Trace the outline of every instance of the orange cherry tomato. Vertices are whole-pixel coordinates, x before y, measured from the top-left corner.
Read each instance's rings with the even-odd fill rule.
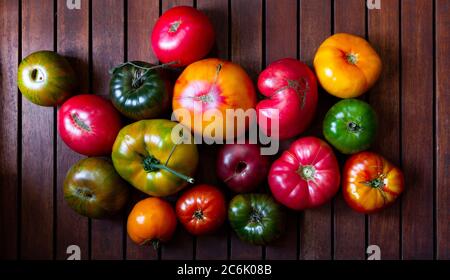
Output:
[[[342,189],[344,198],[349,206],[355,210],[362,213],[373,213],[385,208],[393,203],[404,190],[404,179],[402,171],[384,158],[376,153],[365,151],[353,155],[346,161],[343,174],[343,178]]]
[[[256,106],[256,94],[252,81],[245,71],[238,65],[228,61],[221,60],[213,58],[198,61],[191,64],[185,69],[177,80],[174,87],[173,105],[174,115],[178,121],[189,128],[195,133],[210,138],[222,136],[223,139],[229,139],[242,134],[249,126],[248,118],[246,118],[247,123],[238,123],[236,118],[231,115],[227,117],[226,110],[230,109],[234,110],[241,109],[245,111]],[[215,118],[214,112],[221,113],[221,119]],[[217,136],[216,133],[221,133],[221,135]],[[205,134],[205,131],[212,132]]]
[[[341,98],[353,98],[361,95],[373,86],[381,74],[382,63],[378,54],[366,40],[360,37],[354,35],[343,33],[339,33],[327,38],[321,45],[315,54],[314,63],[316,74],[321,85],[328,93]]]
[[[159,242],[164,242],[169,241],[172,237],[176,228],[176,224],[177,222],[175,213],[171,205],[164,200],[156,197],[151,197],[140,201],[134,206],[128,217],[127,226],[127,231],[130,238],[136,243],[140,245],[151,243],[156,249],[159,245]]]

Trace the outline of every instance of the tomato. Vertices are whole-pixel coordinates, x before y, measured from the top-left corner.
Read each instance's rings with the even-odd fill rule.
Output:
[[[230,115],[226,116],[226,109],[235,110],[240,109],[245,110],[256,107],[256,94],[251,79],[243,69],[238,65],[228,61],[225,61],[214,58],[210,58],[196,62],[190,65],[185,69],[177,80],[174,89],[174,93],[172,105],[176,119],[186,126],[190,128],[194,133],[208,137],[204,132],[213,130],[224,138],[232,138],[245,132],[251,121],[246,123],[237,123],[237,119]],[[208,118],[205,113],[215,111],[221,113],[222,118],[219,120]]]
[[[171,85],[165,74],[157,68],[162,67],[149,64],[145,62],[137,61],[132,61],[120,65],[114,68],[110,82],[110,94],[111,100],[116,109],[129,118],[137,120],[154,118],[159,116],[169,109],[171,100]]]
[[[285,214],[280,205],[274,201],[272,197],[266,194],[241,194],[236,196],[231,200],[229,205],[228,216],[231,226],[241,240],[248,242],[255,245],[265,245],[277,239],[283,232],[285,228]]]
[[[81,215],[92,218],[105,218],[113,215],[119,212],[125,205],[129,197],[129,190],[126,182],[122,180],[115,170],[111,163],[103,159],[91,157],[83,159],[79,161],[71,167],[66,176],[63,187],[64,198],[68,205],[75,211]]]
[[[175,231],[177,222],[175,213],[171,205],[162,199],[154,197],[150,197],[139,201],[133,208],[128,217],[127,224],[127,231],[129,236],[132,241],[139,245],[152,244],[155,249],[159,247],[159,243],[169,241],[172,237]]]
[[[366,40],[358,36],[343,33],[339,33],[328,38],[321,44],[316,53],[314,59],[314,67],[320,83],[323,88],[331,94],[341,98],[353,98],[361,95],[373,86],[378,79],[380,75],[382,67],[382,63],[378,54]]]
[[[73,150],[81,154],[88,156],[93,156],[110,155],[114,141],[122,125],[121,119],[120,115],[111,103],[111,102],[99,96],[88,94],[73,96],[63,104],[59,110],[58,115],[58,132],[64,142]]]
[[[331,107],[325,116],[323,123],[323,133],[327,141],[343,154],[352,154],[369,148],[375,137],[377,128],[377,117],[375,112],[370,105],[363,101],[355,99],[349,99],[345,100],[342,100]]]
[[[188,182],[192,183],[195,181],[190,176],[194,176],[198,161],[198,153],[192,137],[185,142],[184,141],[176,142],[172,141],[171,134],[177,123],[168,120],[158,119],[152,120],[142,120],[131,124],[123,128],[119,133],[113,147],[112,155],[112,159],[114,166],[121,177],[138,189],[152,196],[167,196],[177,192],[186,186]]]
[[[72,94],[76,87],[77,82],[75,72],[66,59],[62,56],[52,51],[39,51],[31,54],[24,58],[19,65],[18,72],[18,78],[17,82],[21,93],[25,97],[32,103],[43,106],[55,106],[60,104]]]
[[[264,133],[273,137],[271,129],[271,123],[273,119],[278,118],[279,126],[278,131],[279,139],[287,139],[302,133],[310,124],[314,116],[318,100],[316,79],[314,74],[307,65],[297,60],[290,58],[285,58],[272,63],[259,75],[258,82],[258,90],[268,98],[259,102],[256,108],[258,112],[258,123]]]
[[[154,53],[161,62],[166,63],[174,63],[173,66],[185,66],[206,56],[213,46],[215,34],[212,24],[206,15],[192,7],[184,6],[179,6],[167,10],[157,21],[151,35],[151,42]]]
[[[293,142],[287,151],[283,152],[280,158],[273,163],[269,172],[268,180],[271,191],[276,200],[288,207],[295,210],[301,210],[320,206],[329,201],[338,192],[340,181],[340,176],[338,163],[332,149],[327,143],[316,137],[304,137]]]
[[[342,190],[344,198],[348,205],[355,210],[362,213],[373,213],[385,208],[394,203],[404,189],[404,177],[402,171],[383,157],[375,153],[366,151],[351,156],[346,162],[343,173]]]
[[[187,230],[189,232],[194,235],[201,235],[210,233],[218,229],[224,222],[226,215],[226,202],[224,196],[220,190],[213,186],[204,184],[196,186],[186,191],[178,200],[176,204],[176,213],[179,220]]]

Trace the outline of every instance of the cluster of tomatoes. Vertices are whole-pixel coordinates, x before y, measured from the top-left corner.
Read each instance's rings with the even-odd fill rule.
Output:
[[[111,72],[109,100],[96,95],[85,94],[69,97],[76,89],[76,76],[68,61],[63,57],[51,51],[40,51],[27,56],[20,64],[18,74],[18,86],[23,95],[33,103],[44,106],[61,106],[58,112],[58,131],[61,138],[72,150],[89,157],[81,160],[71,167],[64,182],[64,196],[69,206],[81,215],[98,219],[112,216],[122,210],[129,199],[129,184],[151,196],[136,203],[128,217],[127,232],[135,243],[157,245],[170,239],[174,233],[178,219],[189,232],[195,235],[208,234],[218,229],[227,218],[239,237],[253,244],[266,244],[279,237],[283,230],[285,218],[282,205],[295,210],[318,207],[329,201],[338,191],[340,184],[345,199],[351,208],[364,213],[376,212],[393,203],[403,190],[403,176],[401,171],[381,156],[367,150],[374,139],[377,127],[376,114],[369,104],[356,98],[373,86],[381,71],[381,60],[368,42],[359,37],[348,34],[335,34],[324,41],[317,51],[314,60],[315,73],[305,64],[295,59],[287,58],[272,62],[259,76],[257,86],[264,99],[258,101],[253,83],[243,68],[231,62],[213,58],[203,59],[209,52],[214,42],[214,30],[208,18],[202,12],[190,7],[175,7],[164,13],[156,23],[151,36],[153,51],[163,64],[155,65],[140,61],[129,61],[115,67]],[[323,122],[323,134],[327,141],[314,137],[300,137],[272,163],[270,156],[262,155],[258,144],[224,144],[219,149],[214,173],[233,191],[239,193],[228,204],[221,190],[214,186],[202,184],[190,188],[178,197],[175,209],[163,197],[172,196],[193,182],[199,159],[194,135],[206,136],[212,130],[224,140],[244,135],[251,125],[251,121],[238,125],[226,125],[237,121],[227,116],[226,111],[256,109],[257,116],[256,122],[263,133],[278,140],[292,139],[306,130],[314,117],[318,101],[318,88],[316,76],[321,86],[329,93],[345,99],[338,102],[328,111]],[[332,148],[327,142],[342,153],[351,155],[347,160],[341,177],[338,162]],[[186,67],[173,85],[167,68]],[[211,108],[227,117],[219,120],[203,117]],[[273,195],[253,192],[267,180]],[[176,122],[165,119],[172,110]],[[121,114],[128,119],[125,127]],[[100,157],[111,155],[111,160]]]

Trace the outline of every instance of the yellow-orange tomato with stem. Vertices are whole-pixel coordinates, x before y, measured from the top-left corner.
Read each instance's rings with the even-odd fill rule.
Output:
[[[160,242],[168,242],[172,237],[176,228],[177,221],[175,212],[171,205],[163,199],[155,197],[150,197],[138,202],[133,208],[128,217],[127,226],[127,232],[132,241],[140,245],[144,245],[150,243],[156,248],[158,247]]]
[[[328,38],[321,44],[316,53],[314,59],[314,67],[319,81],[321,85],[328,93],[341,98],[353,98],[361,95],[373,86],[380,76],[382,65],[380,57],[370,44],[363,38],[351,34],[339,33]]]

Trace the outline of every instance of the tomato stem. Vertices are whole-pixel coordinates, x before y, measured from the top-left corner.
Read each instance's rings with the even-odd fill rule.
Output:
[[[305,180],[309,181],[314,179],[315,172],[315,168],[311,165],[306,165],[304,166],[299,166],[297,173]]]
[[[362,127],[358,124],[352,121],[350,121],[347,125],[348,130],[351,132],[356,132],[360,131]]]
[[[149,157],[144,158],[143,162],[144,170],[147,172],[153,172],[157,171],[161,169],[171,173],[172,174],[192,184],[194,183],[194,179],[190,177],[180,173],[174,170],[163,164],[161,164],[159,160],[152,156],[147,156]]]
[[[122,63],[115,67],[109,70],[109,73],[112,74],[118,69],[119,69],[125,66],[130,65],[136,67],[136,68],[146,70],[141,76],[143,76],[150,70],[161,68],[175,64],[179,63],[179,61],[172,61],[167,63],[156,65],[149,67],[141,66],[131,61],[127,61],[127,62]]]
[[[204,218],[203,211],[200,209],[198,209],[194,212],[193,217],[194,218],[198,220],[203,220]]]
[[[358,60],[358,55],[354,53],[350,53],[346,54],[346,56],[347,62],[353,65],[357,64]]]

